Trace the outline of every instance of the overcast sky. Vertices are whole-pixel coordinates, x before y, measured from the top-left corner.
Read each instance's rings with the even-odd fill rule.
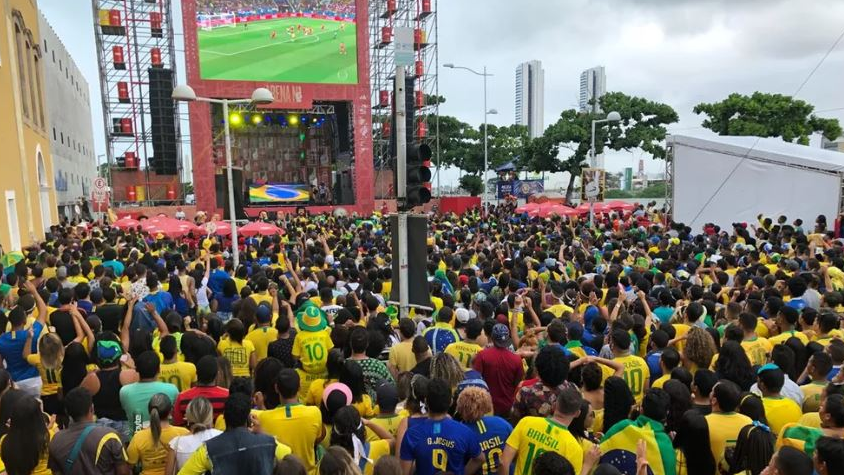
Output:
[[[489,107],[500,111],[490,122],[503,125],[514,122],[515,67],[522,61],[541,59],[545,72],[545,127],[554,122],[562,110],[576,107],[581,70],[598,65],[606,66],[607,88],[673,105],[681,120],[671,128],[677,132],[700,133],[701,118],[691,112],[695,104],[720,100],[732,92],[751,93],[755,91],[794,94],[843,30],[844,0],[556,0],[536,1],[476,0],[439,0],[439,63],[453,63],[479,69],[485,65],[495,76],[489,81]],[[105,154],[91,2],[81,0],[39,0],[39,5],[85,75],[91,89],[96,151]],[[844,119],[844,41],[841,42],[797,96],[815,105],[821,116]],[[447,100],[440,111],[476,125],[483,122],[483,102],[481,79],[459,70],[440,69],[439,90]],[[614,153],[607,156],[606,167],[618,171],[639,159],[638,154]],[[660,171],[661,162],[647,162],[648,171]],[[454,172],[443,175],[443,185],[458,175]],[[175,24],[177,35],[183,31],[179,20]],[[184,79],[184,69],[177,73]]]

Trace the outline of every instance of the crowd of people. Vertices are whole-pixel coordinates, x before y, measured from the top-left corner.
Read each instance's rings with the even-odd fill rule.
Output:
[[[430,214],[427,243],[430,308],[414,307],[405,317],[392,302],[392,257],[387,216],[310,215],[302,211],[278,218],[283,235],[239,238],[240,262],[235,266],[230,242],[223,237],[190,235],[177,239],[109,226],[71,223],[53,227],[45,240],[15,256],[3,256],[0,315],[0,460],[6,474],[130,474],[432,475],[436,474],[595,475],[844,474],[844,337],[840,320],[844,307],[844,245],[833,237],[822,215],[813,224],[759,216],[758,222],[691,229],[679,223],[664,225],[651,207],[597,216],[595,227],[575,218],[532,218],[508,204],[453,214]]]

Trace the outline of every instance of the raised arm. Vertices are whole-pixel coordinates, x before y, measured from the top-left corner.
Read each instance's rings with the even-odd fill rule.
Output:
[[[48,309],[47,305],[42,298],[38,292],[34,284],[30,281],[26,281],[24,284],[24,288],[30,293],[32,294],[36,302],[36,307],[38,311],[38,321],[42,324],[45,328],[47,324],[47,319]]]
[[[130,328],[133,316],[133,312],[137,299],[134,295],[132,298],[127,301],[126,309],[126,313],[121,328],[121,343],[123,347],[123,352],[128,352],[129,345],[130,339]]]
[[[158,312],[154,304],[148,301],[145,305],[146,310],[148,311],[153,318],[159,330],[160,336],[162,338],[170,334],[167,326]]]

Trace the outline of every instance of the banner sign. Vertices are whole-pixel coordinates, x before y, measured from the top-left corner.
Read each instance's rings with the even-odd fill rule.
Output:
[[[540,179],[538,180],[519,180],[497,183],[497,194],[499,199],[503,199],[510,195],[512,195],[518,198],[525,199],[532,195],[544,192],[544,181]]]

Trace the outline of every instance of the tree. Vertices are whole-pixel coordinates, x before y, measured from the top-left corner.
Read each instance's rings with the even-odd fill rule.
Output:
[[[595,154],[601,154],[605,147],[615,150],[641,149],[655,158],[665,158],[666,152],[663,144],[667,131],[666,126],[679,120],[677,113],[668,105],[617,92],[605,94],[599,101],[602,111],[617,111],[621,116],[621,122],[604,124],[596,129]],[[566,199],[571,200],[576,179],[588,164],[587,160],[591,146],[591,125],[593,120],[604,118],[604,114],[581,113],[572,109],[563,111],[557,122],[548,127],[542,136],[532,140],[524,147],[525,155],[519,163],[531,171],[566,172],[570,173],[569,181],[566,191]],[[568,156],[559,157],[567,152]]]
[[[837,119],[820,118],[813,114],[814,106],[803,101],[786,95],[756,92],[749,96],[733,93],[720,102],[698,104],[694,109],[695,114],[704,114],[708,117],[703,121],[702,126],[722,135],[754,136],[765,137],[782,137],[783,141],[808,145],[810,136],[817,131],[829,140],[836,140],[842,133],[842,129]]]
[[[483,193],[484,187],[483,181],[481,177],[477,175],[467,175],[469,174],[461,176],[459,182],[461,188],[467,192],[472,196],[477,196]]]
[[[439,141],[441,166],[459,168],[469,173],[476,174],[483,170],[483,154],[477,150],[477,145],[479,134],[472,126],[451,116],[439,116]]]

